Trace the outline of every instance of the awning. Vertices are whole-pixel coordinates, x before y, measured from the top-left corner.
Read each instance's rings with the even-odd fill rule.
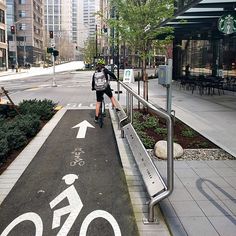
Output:
[[[220,37],[225,35],[225,33],[218,30],[219,19],[223,16],[230,14],[236,17],[236,0],[196,0],[192,1],[189,1],[187,5],[178,8],[178,9],[172,18],[166,20],[158,26],[172,26],[175,31],[175,37],[181,36],[181,38],[198,37],[205,38],[212,37],[212,35],[217,36],[215,37]],[[236,36],[236,33],[231,33],[230,36]],[[236,28],[236,20],[235,22],[235,30]]]

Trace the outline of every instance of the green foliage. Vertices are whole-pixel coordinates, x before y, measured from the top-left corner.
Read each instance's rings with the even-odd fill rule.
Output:
[[[167,135],[167,128],[165,128],[157,127],[157,129],[156,127],[154,131],[159,134],[163,135]]]
[[[197,136],[197,135],[196,131],[195,131],[191,129],[187,129],[189,128],[186,129],[181,131],[182,136],[187,137],[193,137]]]
[[[136,120],[140,119],[141,116],[142,118],[142,114],[140,112],[136,111],[133,113],[134,120]]]
[[[0,108],[0,117],[4,118],[5,119],[9,117],[14,117],[16,115],[16,111],[14,110],[13,106],[7,105],[3,104],[5,105],[1,105]]]
[[[3,161],[12,150],[16,150],[22,147],[27,144],[29,138],[34,137],[40,129],[41,120],[49,120],[54,114],[54,108],[56,104],[53,101],[45,99],[43,100],[39,100],[33,99],[35,100],[25,100],[19,104],[18,109],[21,115],[17,114],[14,109],[10,109],[4,110],[0,115],[0,161]]]
[[[144,116],[144,124],[143,122],[144,127],[149,128],[156,128],[154,127],[158,126],[159,122],[157,118],[153,116],[148,114],[149,115]]]
[[[157,27],[160,23],[166,19],[172,17],[174,8],[174,0],[168,0],[164,1],[160,0],[138,1],[134,0],[111,0],[111,6],[113,6],[119,14],[119,18],[112,18],[108,20],[108,25],[111,27],[115,27],[115,29],[119,31],[120,38],[130,45],[133,50],[139,52],[142,58],[148,56],[150,50],[146,50],[154,40],[159,34],[167,34],[173,30],[169,27]]]
[[[195,141],[191,142],[191,145],[193,145],[197,148],[208,148],[209,147],[208,143],[203,141],[204,142],[197,141],[193,142]]]
[[[94,57],[96,54],[96,45],[95,38],[90,38],[85,42],[84,47],[82,50],[82,51],[84,55],[84,61],[89,64],[95,63],[94,62]]]
[[[22,131],[26,136],[30,138],[31,137],[35,136],[39,130],[40,126],[40,120],[38,116],[33,114],[33,115],[26,114],[28,115],[21,116],[17,116],[14,121],[16,127],[18,127],[20,131]]]
[[[9,149],[12,150],[16,150],[23,146],[27,143],[27,139],[25,135],[22,131],[18,130],[20,129],[16,127],[15,128],[8,130],[7,134],[6,132],[6,137],[8,144]]]
[[[56,104],[53,101],[45,99],[43,100],[39,100],[33,99],[35,100],[23,100],[23,102],[19,103],[19,109],[20,113],[24,115],[29,114],[34,114],[40,117],[41,120],[49,120],[54,114],[54,108]]]
[[[146,134],[146,132],[142,131],[137,131],[137,133],[145,148],[148,149],[153,149],[155,144],[156,143],[154,139]]]
[[[9,150],[8,146],[8,142],[4,132],[1,129],[0,131],[0,163],[7,155]]]
[[[133,122],[133,126],[137,133],[145,148],[149,149],[153,148],[155,144],[155,140],[146,133],[145,130],[148,128],[154,128],[157,124],[158,126],[158,121],[154,116],[148,115],[143,115],[142,113],[138,112],[134,112]]]
[[[137,111],[138,112],[134,112],[133,115],[133,122],[132,124],[135,130],[138,131],[142,131],[144,130],[144,126],[143,125],[140,121],[140,119],[142,116],[142,114],[141,113]]]

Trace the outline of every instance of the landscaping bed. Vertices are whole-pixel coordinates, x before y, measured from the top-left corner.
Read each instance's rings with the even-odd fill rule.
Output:
[[[187,159],[190,160],[206,160],[233,159],[233,157],[206,138],[181,121],[176,118],[175,117],[173,126],[174,130],[174,134],[173,141],[181,145],[184,150],[184,154],[179,160]],[[153,151],[154,146],[158,141],[163,140],[167,140],[167,130],[166,121],[149,112],[141,110],[135,110],[134,114],[133,125],[142,142],[151,155],[154,156]]]
[[[43,100],[25,100],[16,107],[9,105],[1,105],[0,108],[0,175],[7,167],[18,155],[23,149],[41,129],[51,118],[55,113],[55,109],[54,109],[56,105],[53,101],[45,99]]]

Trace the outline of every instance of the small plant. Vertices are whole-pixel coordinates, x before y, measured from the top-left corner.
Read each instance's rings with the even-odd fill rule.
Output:
[[[195,131],[191,129],[187,128],[187,129],[181,131],[182,136],[187,137],[193,137],[197,136],[197,135],[196,131]]]
[[[167,135],[167,128],[163,128],[157,127],[154,131],[159,134],[163,135]]]
[[[209,147],[208,143],[203,141],[204,142],[196,141],[194,142],[192,142],[191,145],[193,145],[197,148],[208,148]]]
[[[146,149],[152,149],[154,147],[155,143],[156,143],[154,139],[146,134],[146,132],[140,131],[138,133],[137,131],[138,137],[139,135],[141,141],[142,141],[143,144]]]
[[[143,117],[144,119],[144,123],[143,125],[147,128],[154,128],[159,125],[157,124],[159,123],[157,119],[156,117],[155,119],[155,117],[148,114],[149,115],[147,115]]]
[[[142,115],[140,112],[136,111],[133,113],[133,116],[134,120],[138,120]]]
[[[132,124],[134,128],[137,132],[139,131],[143,131],[144,129],[144,128],[143,124],[136,120],[135,121],[134,120]]]

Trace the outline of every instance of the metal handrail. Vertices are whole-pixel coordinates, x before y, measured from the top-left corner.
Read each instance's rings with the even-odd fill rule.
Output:
[[[154,206],[161,200],[169,196],[172,192],[173,191],[174,175],[173,148],[173,124],[172,117],[164,110],[160,108],[155,107],[154,105],[148,102],[136,93],[126,84],[120,81],[118,81],[118,85],[119,83],[128,93],[127,95],[129,99],[128,100],[126,105],[128,110],[129,107],[131,111],[127,111],[127,114],[129,114],[131,119],[132,118],[133,108],[133,97],[134,97],[141,103],[146,107],[150,109],[157,115],[166,120],[167,126],[167,186],[166,184],[167,189],[163,192],[159,194],[152,198],[150,195],[151,199],[149,203],[148,210],[149,208],[148,217],[148,222],[154,222]],[[120,87],[119,85],[118,88]]]

